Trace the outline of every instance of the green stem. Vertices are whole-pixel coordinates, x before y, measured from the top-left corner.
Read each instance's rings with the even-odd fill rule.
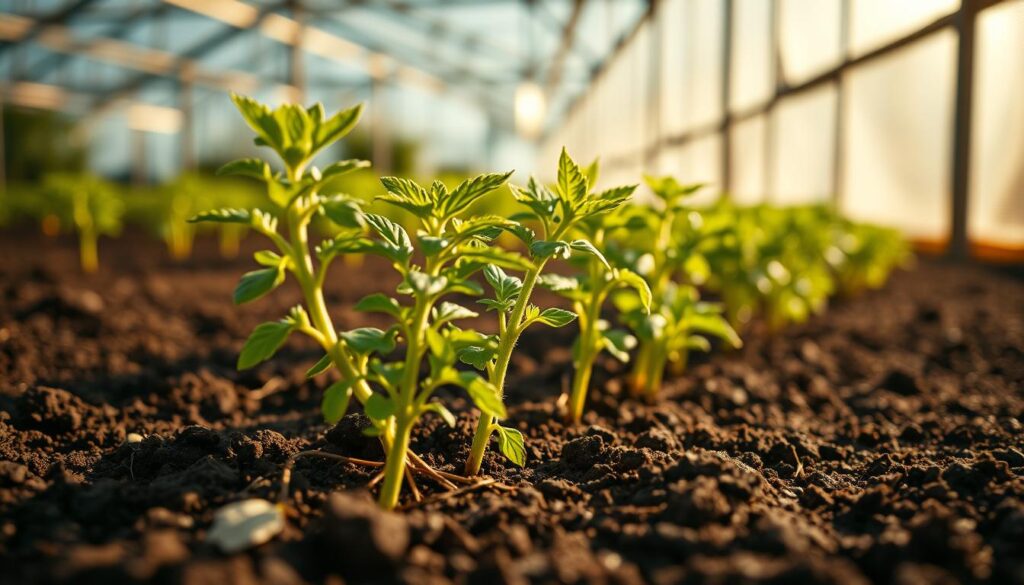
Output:
[[[651,357],[653,342],[648,340],[643,340],[639,346],[630,376],[630,389],[631,395],[635,397],[640,396],[647,389],[648,385],[649,362]]]
[[[664,343],[657,343],[653,349],[651,358],[649,362],[645,392],[648,401],[653,401],[661,387],[667,362],[667,348]]]
[[[512,353],[523,330],[521,325],[533,291],[547,260],[542,260],[536,266],[525,274],[522,289],[501,335],[494,365],[489,374],[489,381],[494,386],[499,397],[503,399],[504,393],[504,385]],[[479,473],[490,438],[496,427],[497,418],[481,413],[473,439],[470,454],[465,466],[465,475],[473,476]]]
[[[588,334],[585,339],[581,335],[580,354],[575,364],[576,370],[573,380],[570,397],[569,407],[566,417],[567,423],[578,424],[581,419],[587,395],[594,362],[597,354],[593,349],[595,345],[592,341],[592,335]]]
[[[82,269],[88,273],[93,273],[97,271],[99,265],[98,252],[98,236],[93,230],[82,230],[79,237],[80,243],[80,260]]]
[[[412,426],[412,421],[399,417],[394,436],[390,443],[387,454],[384,472],[384,478],[378,502],[380,507],[386,510],[393,510],[397,505],[406,469]]]

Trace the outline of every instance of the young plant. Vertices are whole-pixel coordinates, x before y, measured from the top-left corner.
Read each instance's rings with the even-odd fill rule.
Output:
[[[47,201],[47,208],[48,217],[56,217],[61,228],[76,231],[79,242],[80,264],[85,272],[94,272],[99,268],[98,241],[101,235],[113,236],[120,232],[125,208],[123,201],[115,186],[93,175],[51,174],[44,179],[44,194]]]
[[[388,339],[398,336],[405,340],[404,360],[393,362],[383,361],[386,350],[370,360],[366,378],[379,388],[364,405],[378,433],[393,431],[387,455],[379,504],[387,510],[396,506],[405,472],[411,432],[421,416],[432,411],[453,426],[455,417],[440,403],[429,400],[437,388],[446,385],[462,386],[487,420],[507,416],[497,387],[472,371],[457,371],[455,365],[460,356],[479,355],[496,344],[492,338],[454,326],[454,321],[479,316],[464,306],[440,299],[455,293],[478,295],[484,290],[469,277],[484,268],[490,281],[504,268],[529,271],[534,265],[518,254],[491,245],[492,240],[504,229],[519,230],[515,222],[496,216],[461,217],[474,202],[502,185],[510,174],[486,174],[464,182],[450,192],[439,180],[427,189],[410,180],[388,177],[381,180],[389,193],[380,199],[412,213],[419,221],[415,247],[406,229],[380,215],[366,214],[366,221],[379,238],[371,241],[360,238],[336,242],[331,247],[349,251],[363,251],[385,256],[403,278],[396,292],[411,299],[411,304],[376,293],[359,302],[356,309],[386,313],[395,318],[395,325],[386,332],[376,332],[374,337]],[[428,376],[419,379],[423,358],[427,358]],[[418,251],[422,264],[412,261]]]
[[[349,160],[332,163],[321,170],[311,165],[312,159],[321,151],[346,135],[357,123],[362,107],[356,106],[327,117],[320,103],[306,108],[291,103],[272,109],[247,97],[232,95],[232,99],[245,120],[256,134],[255,144],[271,148],[283,162],[283,172],[274,172],[268,162],[254,158],[238,160],[224,166],[219,173],[255,178],[266,185],[269,208],[223,208],[197,214],[189,222],[209,222],[247,227],[269,239],[275,249],[257,252],[254,259],[262,267],[244,275],[234,291],[235,304],[249,303],[263,297],[281,285],[289,274],[295,279],[302,293],[303,302],[292,309],[282,320],[260,324],[243,344],[237,365],[239,369],[250,368],[272,357],[292,333],[302,333],[316,341],[326,354],[307,374],[313,376],[336,366],[342,379],[326,388],[321,411],[328,422],[335,422],[343,416],[352,396],[365,405],[373,394],[367,380],[366,362],[368,350],[385,346],[388,340],[370,330],[358,330],[340,333],[336,330],[324,299],[323,286],[332,261],[347,249],[336,240],[325,241],[314,249],[309,242],[309,226],[314,217],[324,216],[352,234],[346,241],[358,241],[364,231],[364,221],[357,205],[348,196],[324,191],[323,187],[329,179],[369,165],[365,161]],[[380,436],[386,448],[391,442],[390,430]]]
[[[540,278],[540,284],[571,300],[579,321],[580,333],[574,347],[574,375],[566,419],[574,424],[581,419],[594,361],[601,351],[606,350],[623,361],[628,361],[628,352],[635,344],[635,339],[622,330],[610,330],[607,322],[601,319],[601,310],[609,294],[619,288],[632,287],[639,293],[643,307],[649,307],[651,293],[646,280],[627,268],[613,267],[602,252],[607,234],[628,227],[621,215],[613,214],[633,195],[636,185],[617,187],[598,192],[592,190],[599,174],[596,160],[584,172],[563,150],[558,169],[558,182],[554,193],[532,182],[528,190],[517,190],[517,198],[530,207],[532,215],[541,223],[546,239],[528,241],[533,258],[569,257],[572,250],[585,253],[581,259],[582,273],[571,277],[547,275]],[[522,326],[514,313],[509,321],[512,327]]]
[[[660,388],[666,366],[670,363],[680,374],[685,367],[690,350],[710,351],[709,337],[718,337],[736,348],[741,345],[739,337],[721,314],[721,310],[717,305],[700,302],[699,290],[691,284],[703,280],[705,274],[692,274],[706,271],[706,264],[699,250],[702,244],[718,236],[720,232],[706,229],[701,215],[687,208],[685,201],[703,185],[682,185],[671,177],[645,177],[646,183],[661,202],[659,209],[645,207],[639,216],[654,237],[647,240],[650,244],[636,259],[635,268],[647,281],[651,289],[651,307],[647,311],[635,291],[627,290],[616,295],[614,299],[622,317],[640,341],[629,382],[633,394],[653,400]]]
[[[519,338],[528,327],[537,323],[559,328],[570,323],[577,317],[573,312],[557,308],[542,309],[530,303],[535,286],[546,278],[548,282],[571,282],[567,279],[542,274],[553,258],[566,258],[574,254],[582,254],[605,264],[604,258],[593,243],[580,233],[582,226],[618,208],[628,200],[636,186],[615,188],[596,193],[590,189],[596,177],[596,165],[592,165],[588,172],[581,169],[563,148],[559,160],[556,184],[550,189],[531,178],[525,187],[511,186],[515,199],[529,209],[514,218],[536,224],[537,232],[518,224],[505,228],[521,239],[529,251],[530,259],[522,278],[506,274],[500,267],[488,267],[483,273],[495,296],[479,302],[498,315],[498,334],[489,344],[467,348],[460,353],[460,359],[486,372],[489,380],[501,397],[504,392],[505,381],[512,353]],[[498,418],[483,412],[478,423],[465,469],[466,476],[478,474],[492,435],[497,435],[499,450],[514,464],[523,465],[526,460],[522,434],[514,428],[501,426]]]

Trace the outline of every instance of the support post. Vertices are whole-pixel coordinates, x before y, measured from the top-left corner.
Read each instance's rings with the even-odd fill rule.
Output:
[[[971,146],[971,125],[973,94],[975,38],[977,15],[979,9],[977,0],[963,0],[954,22],[958,33],[959,40],[957,56],[957,84],[956,89],[952,170],[951,227],[949,247],[946,254],[955,259],[966,259],[969,255],[968,218],[968,199]]]
[[[722,120],[721,141],[721,170],[720,181],[722,197],[730,198],[732,165],[731,148],[731,131],[732,127],[730,110],[731,90],[733,15],[733,0],[725,0],[723,10],[722,66],[721,95]]]

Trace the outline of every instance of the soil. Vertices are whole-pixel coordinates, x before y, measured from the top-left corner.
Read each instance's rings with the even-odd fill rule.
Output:
[[[584,425],[567,429],[554,409],[570,368],[571,329],[528,332],[513,365],[509,389],[510,421],[528,436],[528,464],[522,470],[489,453],[483,470],[501,484],[421,504],[397,515],[376,511],[365,488],[373,469],[309,457],[296,463],[284,533],[271,543],[228,557],[204,541],[216,508],[245,497],[276,498],[282,466],[290,455],[309,448],[379,460],[379,446],[360,432],[366,420],[354,413],[332,428],[319,420],[319,398],[331,376],[306,381],[303,374],[320,356],[311,345],[292,340],[269,364],[239,374],[233,367],[241,343],[256,323],[283,315],[299,296],[293,287],[241,309],[229,302],[236,279],[252,262],[220,260],[211,241],[199,241],[194,260],[174,265],[157,244],[137,234],[101,243],[104,266],[97,276],[81,276],[71,242],[9,231],[0,237],[0,580],[4,583],[425,583],[1024,583],[1024,282],[1019,271],[923,261],[913,271],[897,273],[886,289],[835,302],[827,314],[773,337],[751,330],[741,351],[695,358],[685,375],[668,377],[659,405],[640,404],[624,396],[621,364],[600,360]],[[429,417],[415,434],[413,449],[441,470],[460,471],[476,417],[455,391],[447,395],[460,419],[454,430]],[[395,284],[380,265],[346,266],[339,262],[330,280],[328,303],[340,328],[368,322],[350,307],[362,294]],[[440,488],[421,479],[423,491],[439,495]],[[130,432],[144,436],[140,443],[125,442]]]

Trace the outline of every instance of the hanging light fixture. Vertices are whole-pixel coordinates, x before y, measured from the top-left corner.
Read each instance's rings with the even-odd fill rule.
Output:
[[[514,98],[514,112],[515,126],[520,135],[529,139],[534,139],[538,137],[543,129],[546,118],[547,101],[544,89],[536,80],[538,65],[538,60],[536,54],[537,45],[532,25],[534,18],[535,0],[528,0],[526,18],[524,22],[523,33],[524,44],[527,50],[527,62],[522,80],[516,88]]]
[[[531,80],[527,80],[520,83],[515,92],[514,102],[516,130],[523,136],[529,138],[536,138],[543,128],[546,114],[546,99],[543,88],[537,83]]]

